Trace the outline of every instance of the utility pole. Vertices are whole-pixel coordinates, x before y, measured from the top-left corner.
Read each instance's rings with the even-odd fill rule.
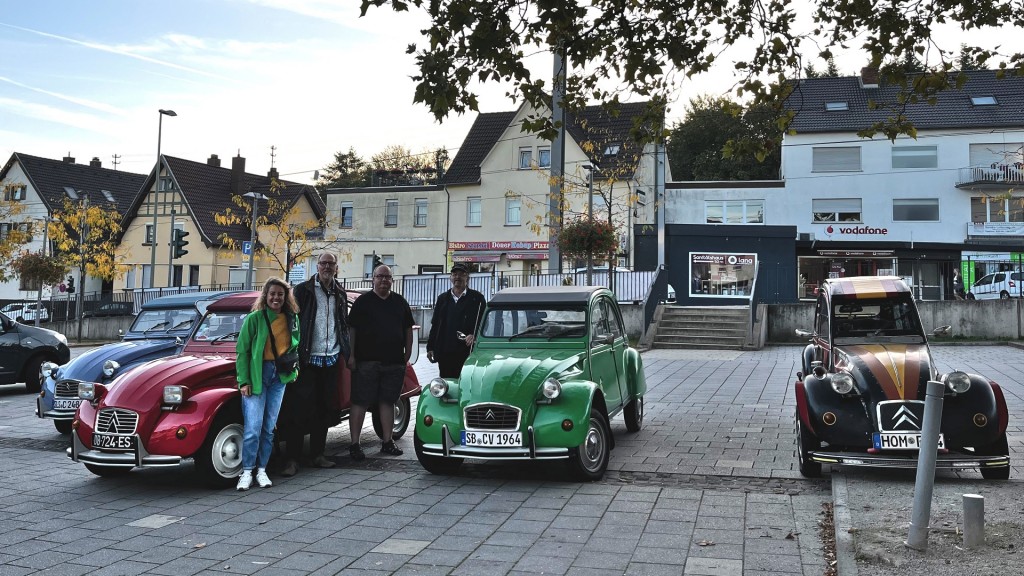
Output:
[[[89,195],[85,191],[83,202],[81,231],[79,241],[80,263],[80,267],[78,291],[76,301],[77,323],[77,341],[82,341],[82,329],[84,321],[83,307],[84,299],[84,287],[86,260],[85,255],[85,249],[88,233],[88,215]]]
[[[548,236],[549,240],[548,255],[549,273],[559,273],[563,270],[558,242],[558,234],[562,225],[563,183],[564,176],[565,118],[562,102],[566,88],[566,57],[560,41],[553,51],[553,60],[552,121],[557,131],[555,139],[552,143],[549,192]]]

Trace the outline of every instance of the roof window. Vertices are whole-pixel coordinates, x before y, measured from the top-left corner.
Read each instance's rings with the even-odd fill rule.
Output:
[[[612,143],[607,145],[604,151],[604,156],[613,156],[617,155],[620,151],[620,143]]]
[[[825,111],[845,111],[849,110],[848,102],[844,101],[837,101],[833,102],[825,102]]]
[[[989,96],[972,96],[971,101],[974,106],[994,106],[998,104],[996,97],[991,95]]]
[[[116,203],[116,201],[113,195],[110,191],[106,190],[101,190],[101,192],[108,202],[115,203]]]
[[[68,198],[72,200],[78,200],[79,196],[77,192],[74,188],[70,187],[64,187],[64,190]]]

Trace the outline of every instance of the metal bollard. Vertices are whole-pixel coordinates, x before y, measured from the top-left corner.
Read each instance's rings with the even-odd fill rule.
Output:
[[[926,551],[930,517],[930,512],[934,483],[938,446],[938,440],[941,429],[941,421],[943,398],[945,386],[942,382],[928,381],[927,386],[922,431],[915,486],[912,517],[908,538],[904,545],[919,551]]]
[[[964,546],[972,548],[983,546],[985,541],[984,530],[984,497],[977,494],[963,494],[963,501],[964,527]]]

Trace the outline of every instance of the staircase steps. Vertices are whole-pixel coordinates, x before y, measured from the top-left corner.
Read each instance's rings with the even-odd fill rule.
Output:
[[[747,346],[750,336],[750,309],[745,306],[715,307],[698,307],[666,306],[663,310],[652,345],[656,348],[687,349],[743,349]]]

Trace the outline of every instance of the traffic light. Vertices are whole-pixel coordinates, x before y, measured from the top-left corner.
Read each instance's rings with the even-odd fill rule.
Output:
[[[380,266],[384,264],[380,256],[379,256],[375,254],[373,256],[373,260],[372,271],[374,271]]]
[[[189,253],[185,248],[189,243],[185,238],[190,233],[182,229],[174,228],[172,240],[173,248],[173,259],[177,259]]]
[[[68,293],[74,293],[75,289],[74,280],[73,276],[68,276],[67,281],[67,288],[66,288]]]

